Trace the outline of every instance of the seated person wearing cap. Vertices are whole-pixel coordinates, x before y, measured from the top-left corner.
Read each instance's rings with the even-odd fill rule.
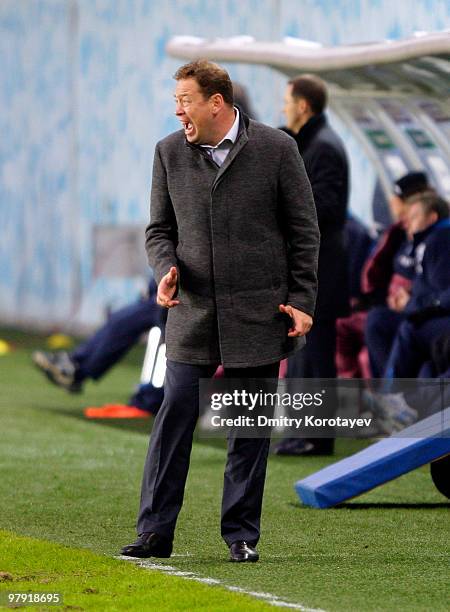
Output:
[[[411,172],[397,180],[389,203],[395,223],[383,234],[373,255],[365,265],[362,276],[362,288],[366,303],[377,304],[369,310],[365,326],[365,338],[369,355],[371,373],[373,378],[382,378],[396,331],[404,318],[405,295],[409,294],[415,273],[414,267],[413,244],[405,226],[408,205],[407,201],[411,196],[429,189],[427,178],[424,172]]]
[[[409,404],[414,403],[414,398],[405,400],[405,384],[401,379],[410,379],[420,376],[441,375],[443,368],[439,367],[434,374],[424,366],[433,360],[434,346],[439,339],[450,335],[450,224],[448,203],[433,192],[426,192],[410,198],[407,219],[408,232],[413,236],[414,258],[416,275],[413,281],[410,293],[405,293],[403,310],[404,318],[397,330],[384,373],[386,380],[384,387],[389,393],[377,394],[376,401],[379,415],[391,423],[388,432],[410,424],[415,421],[418,415],[416,410],[410,408]]]
[[[360,277],[359,294],[352,297],[352,315],[337,320],[337,350],[336,361],[339,378],[349,378],[362,376],[370,377],[367,357],[365,332],[369,313],[368,335],[371,352],[371,363],[374,377],[381,377],[389,353],[390,343],[401,316],[386,301],[393,303],[399,287],[409,288],[413,274],[413,259],[410,252],[411,248],[404,226],[404,221],[407,209],[406,199],[411,196],[428,188],[427,178],[424,172],[412,172],[400,178],[393,186],[393,192],[389,200],[389,207],[394,223],[382,235],[372,253],[365,262]]]

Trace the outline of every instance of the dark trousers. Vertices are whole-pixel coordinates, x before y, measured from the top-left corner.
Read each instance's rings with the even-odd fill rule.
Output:
[[[434,341],[446,332],[450,333],[450,317],[444,317],[432,318],[419,325],[415,325],[409,321],[403,321],[398,328],[389,358],[386,366],[385,375],[386,378],[413,378],[417,377],[424,363],[431,359],[431,348]]]
[[[287,378],[336,379],[336,364],[335,360],[336,348],[336,318],[316,320],[307,336],[305,346],[288,359],[288,365]],[[338,396],[336,388],[331,386],[327,391],[327,403],[320,413],[320,418],[329,418],[334,416],[338,407]],[[326,433],[323,429],[324,439],[314,439],[316,446],[321,447],[325,450],[333,450],[334,446],[333,432]],[[288,383],[289,392],[295,392],[299,390]],[[292,417],[299,416],[293,411],[289,411]]]
[[[164,388],[164,400],[155,419],[144,469],[141,493],[141,502],[137,525],[138,534],[152,531],[168,538],[173,538],[178,515],[182,505],[192,445],[193,435],[199,413],[199,379],[212,377],[218,365],[205,366],[180,363],[168,360]],[[246,439],[230,437],[228,441],[228,453],[224,476],[221,522],[222,537],[228,545],[238,540],[244,540],[253,545],[258,542],[260,535],[260,519],[267,460],[270,442],[269,438]],[[279,362],[254,368],[224,369],[225,378],[278,378]]]
[[[450,374],[450,368],[442,362],[439,369],[433,357],[433,345],[442,335],[450,333],[450,316],[433,318],[417,325],[407,321],[402,322],[398,329],[387,365],[385,373],[386,380],[384,390],[390,392],[403,392],[407,403],[418,411],[419,418],[423,418],[441,410],[450,404],[450,385],[440,383],[440,379],[445,380]],[[411,382],[405,383],[402,379],[417,378],[416,385]]]
[[[148,300],[143,300],[125,307],[113,313],[106,323],[92,336],[71,353],[71,357],[77,364],[77,380],[81,381],[89,378],[98,379],[110,368],[125,355],[138,340],[141,335],[152,327],[161,323],[162,309],[156,305],[154,301]]]
[[[400,325],[405,318],[404,313],[398,313],[390,309],[386,306],[377,306],[370,310],[367,317],[366,328],[366,342],[369,354],[371,372],[373,378],[382,378],[384,374],[386,366],[393,344],[396,333]]]
[[[306,344],[302,350],[296,352],[288,361],[288,378],[336,378],[336,366],[335,362],[336,346],[336,319],[325,319],[316,321],[309,332],[306,337]]]

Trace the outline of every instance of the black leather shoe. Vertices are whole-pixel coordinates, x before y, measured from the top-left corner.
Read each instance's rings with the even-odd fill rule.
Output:
[[[333,454],[334,450],[334,439],[300,439],[286,439],[281,441],[274,449],[274,454],[284,456],[328,456]]]
[[[259,560],[259,555],[255,548],[251,546],[244,541],[235,541],[230,547],[230,561],[235,562],[255,562]]]
[[[172,551],[172,541],[153,532],[143,532],[134,543],[123,547],[120,553],[123,555],[140,558],[158,557],[159,558],[170,558]]]

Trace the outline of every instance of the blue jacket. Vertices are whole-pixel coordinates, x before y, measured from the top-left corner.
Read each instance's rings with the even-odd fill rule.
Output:
[[[404,312],[413,318],[420,313],[428,312],[430,316],[436,316],[443,315],[450,311],[450,219],[446,219],[436,223],[425,231],[414,235],[416,271],[416,275],[412,287],[411,297]]]
[[[356,217],[349,212],[344,230],[344,238],[348,256],[348,269],[350,294],[351,298],[360,298],[361,294],[361,275],[363,267],[375,245],[375,239],[367,227]]]

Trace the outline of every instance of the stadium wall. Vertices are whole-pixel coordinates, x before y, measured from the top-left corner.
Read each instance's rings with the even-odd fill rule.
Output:
[[[106,307],[116,307],[132,299],[145,283],[143,276],[135,272],[128,276],[97,273],[94,264],[94,228],[130,226],[144,228],[148,218],[148,198],[153,148],[157,140],[178,127],[172,111],[173,74],[179,62],[165,55],[165,45],[170,36],[182,34],[211,37],[249,34],[260,40],[278,40],[285,36],[302,37],[330,45],[406,37],[418,30],[440,30],[450,27],[450,4],[445,0],[246,0],[41,0],[2,0],[0,7],[0,54],[3,60],[0,75],[0,215],[2,231],[0,245],[0,323],[74,331],[99,324]],[[281,107],[284,78],[266,68],[232,64],[228,67],[233,79],[247,85],[259,119],[275,126],[282,123]],[[369,163],[348,134],[342,132],[350,146],[353,179],[352,208],[363,217],[368,213],[367,193],[375,180]]]

